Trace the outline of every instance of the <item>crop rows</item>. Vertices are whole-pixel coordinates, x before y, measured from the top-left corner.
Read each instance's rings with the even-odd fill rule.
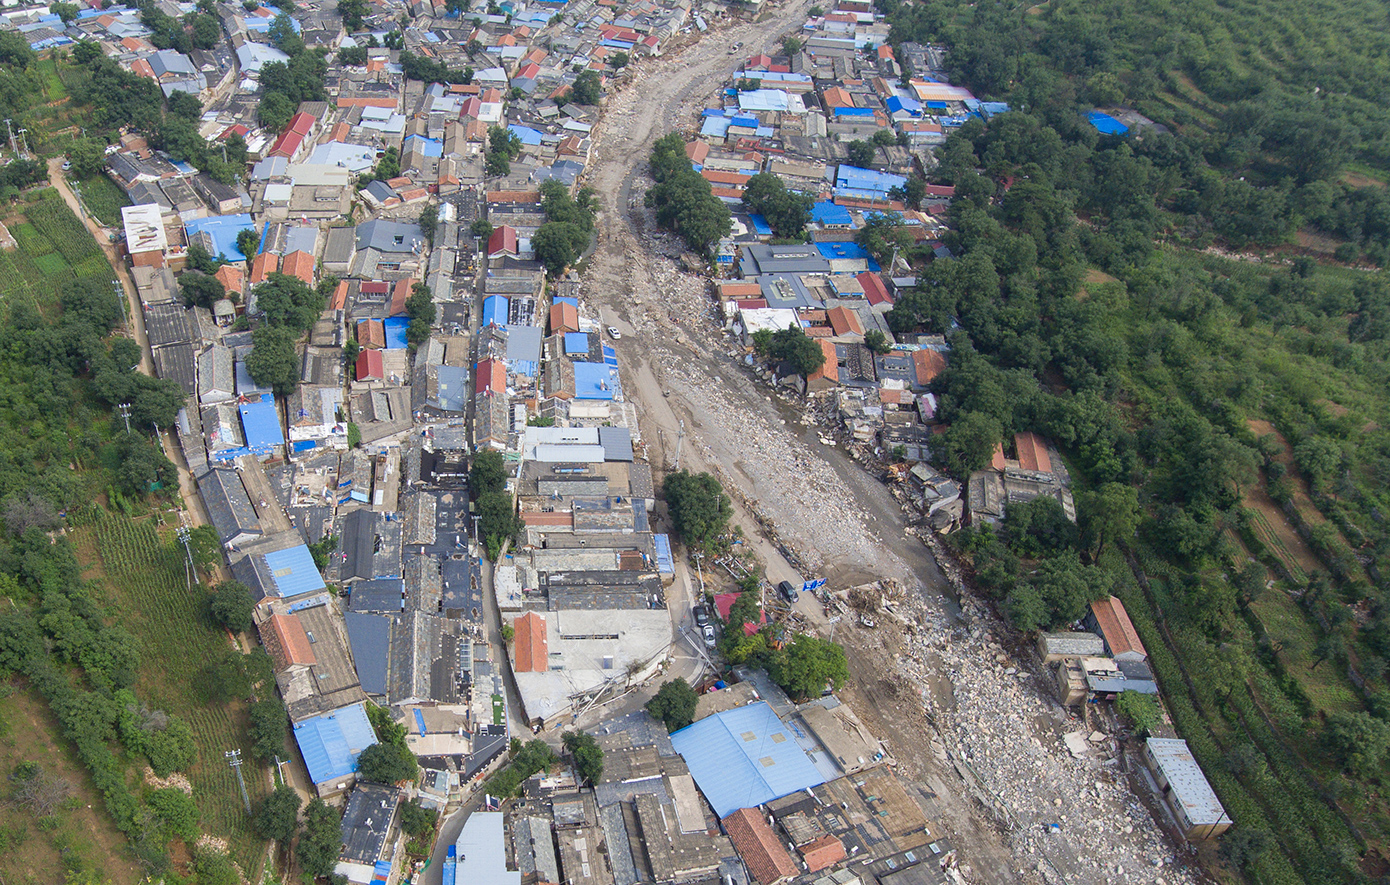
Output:
[[[257,870],[264,846],[251,832],[236,780],[223,754],[232,749],[242,749],[245,759],[243,770],[253,803],[265,792],[264,779],[247,754],[250,746],[242,703],[208,704],[200,701],[195,692],[201,670],[225,658],[229,648],[224,634],[207,623],[201,609],[204,590],[197,583],[189,591],[181,548],[171,538],[161,537],[150,523],[104,513],[95,523],[97,546],[113,590],[120,598],[123,624],[142,641],[142,662],[139,694],[148,703],[180,716],[192,726],[200,757],[189,772],[204,831],[228,839],[235,860],[247,871]]]
[[[77,265],[93,254],[101,255],[100,247],[81,222],[55,193],[27,208],[25,214],[38,230],[43,234],[71,265]]]

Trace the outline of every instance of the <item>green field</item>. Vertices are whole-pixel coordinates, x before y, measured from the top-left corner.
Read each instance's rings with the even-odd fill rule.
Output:
[[[74,183],[80,192],[86,208],[103,224],[109,226],[118,226],[122,223],[121,208],[130,205],[130,201],[122,190],[104,174],[83,181]]]
[[[209,666],[226,659],[231,647],[224,631],[214,628],[201,611],[203,590],[197,582],[188,588],[182,552],[171,535],[161,536],[148,520],[138,521],[103,513],[93,526],[79,530],[93,537],[107,579],[101,582],[100,598],[118,612],[120,623],[141,640],[143,658],[136,692],[147,704],[177,715],[192,725],[200,758],[189,773],[204,832],[227,840],[232,857],[254,882],[264,856],[264,843],[252,833],[234,775],[223,754],[234,749],[243,750],[243,771],[253,804],[268,791],[266,774],[251,758],[244,703],[205,702],[198,697],[200,677]]]
[[[78,277],[114,280],[115,276],[100,246],[53,189],[45,189],[37,193],[37,198],[4,221],[18,243],[17,249],[0,252],[0,301],[28,300],[39,308],[54,303],[63,284]]]

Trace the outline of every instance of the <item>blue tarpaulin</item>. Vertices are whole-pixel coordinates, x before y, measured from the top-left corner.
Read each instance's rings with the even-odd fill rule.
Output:
[[[1107,135],[1123,135],[1127,133],[1128,127],[1117,119],[1102,111],[1097,110],[1088,113],[1088,122],[1102,134]]]
[[[763,215],[759,214],[750,214],[749,218],[756,233],[763,236],[768,236],[772,235],[773,231]]]
[[[385,349],[406,349],[408,345],[406,333],[410,321],[408,317],[390,317],[383,320],[383,324],[385,335]]]

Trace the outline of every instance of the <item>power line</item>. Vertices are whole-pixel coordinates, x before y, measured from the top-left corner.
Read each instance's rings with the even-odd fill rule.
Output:
[[[130,424],[129,419],[131,408],[131,403],[122,403],[117,406],[117,411],[124,420],[126,433],[130,434]]]

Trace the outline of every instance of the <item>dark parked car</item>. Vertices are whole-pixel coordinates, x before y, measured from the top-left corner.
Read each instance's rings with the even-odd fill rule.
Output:
[[[791,582],[783,580],[778,585],[778,591],[789,604],[796,604],[799,595],[797,589]]]
[[[703,628],[709,624],[709,613],[706,605],[695,605],[692,610],[695,621],[698,626]]]

